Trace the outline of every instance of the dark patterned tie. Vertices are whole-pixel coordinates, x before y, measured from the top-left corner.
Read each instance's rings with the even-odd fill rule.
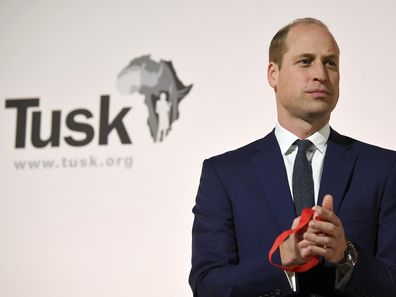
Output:
[[[297,215],[299,216],[303,208],[311,208],[314,204],[314,185],[312,175],[312,171],[311,164],[308,162],[306,154],[308,148],[312,145],[311,141],[307,140],[297,140],[296,142],[298,149],[294,164],[292,180],[293,197]]]

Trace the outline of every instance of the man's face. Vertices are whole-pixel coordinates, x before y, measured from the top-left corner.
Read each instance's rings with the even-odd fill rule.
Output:
[[[295,120],[303,120],[311,123],[318,120],[324,124],[329,120],[331,112],[336,105],[339,95],[339,52],[337,44],[330,33],[324,28],[315,24],[299,24],[289,30],[287,37],[286,44],[287,50],[283,57],[281,69],[275,63],[271,62],[268,69],[268,77],[270,85],[274,88],[276,94],[279,123],[290,124]]]

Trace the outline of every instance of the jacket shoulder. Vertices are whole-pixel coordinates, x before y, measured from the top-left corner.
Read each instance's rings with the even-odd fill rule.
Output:
[[[216,163],[221,162],[230,162],[238,160],[243,160],[252,156],[255,152],[268,145],[272,145],[277,144],[277,141],[275,135],[272,131],[264,137],[256,140],[243,146],[211,157],[206,159]]]
[[[345,146],[348,149],[352,150],[361,157],[372,159],[396,159],[396,151],[371,144],[352,138],[348,136],[342,135],[333,130],[332,129],[329,140],[339,145]]]

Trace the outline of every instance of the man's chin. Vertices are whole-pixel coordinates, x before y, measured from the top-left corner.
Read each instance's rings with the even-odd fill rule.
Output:
[[[309,110],[306,111],[305,116],[304,118],[308,119],[310,122],[317,121],[328,121],[330,117],[331,112],[334,108],[327,105],[325,107],[319,108],[313,108]]]

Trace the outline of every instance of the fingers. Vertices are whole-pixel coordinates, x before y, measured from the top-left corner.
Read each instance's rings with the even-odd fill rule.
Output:
[[[340,223],[337,217],[334,215],[333,210],[333,198],[331,195],[327,194],[326,196],[325,194],[323,201],[322,206],[315,206],[312,208],[315,212],[315,218],[319,217],[321,221],[328,221],[333,223],[339,225]]]
[[[296,218],[295,218],[292,223],[292,229],[296,227],[297,225],[298,227],[299,222],[301,217],[300,216]]]
[[[333,247],[326,245],[318,245],[311,242],[307,240],[304,240],[299,243],[299,250],[302,258],[308,259],[311,258],[315,256],[319,256],[323,257],[327,260],[332,259],[334,256],[336,251]]]
[[[331,236],[336,236],[342,226],[341,222],[338,217],[334,215],[333,217],[332,215],[330,220],[322,221],[313,220],[309,222],[308,227],[306,231],[309,233],[324,234]]]
[[[312,244],[320,246],[326,246],[330,247],[335,245],[333,243],[332,245],[333,239],[335,237],[325,235],[322,233],[313,233],[308,231],[304,233],[303,238],[305,240],[311,243]]]
[[[299,242],[298,247],[299,253],[303,259],[307,259],[311,257],[318,256],[324,257],[327,262],[334,263],[339,263],[343,259],[346,248],[346,243],[345,239],[343,240],[329,240],[327,244],[319,244],[306,240]]]
[[[300,230],[289,237],[281,248],[281,260],[283,264],[303,263],[308,261],[313,257],[320,256],[325,258],[328,262],[337,263],[342,259],[346,248],[346,241],[342,224],[340,220],[333,212],[333,197],[330,195],[326,195],[323,200],[322,206],[314,206],[315,215],[316,219],[311,220],[306,228]],[[298,217],[293,221],[292,228],[296,227],[300,221],[300,217]]]
[[[344,239],[344,233],[342,225],[339,219],[335,215],[331,219],[331,221],[320,221],[312,220],[309,224],[307,229],[303,235],[303,239],[308,241],[314,245],[321,247],[325,246],[329,248],[337,248],[338,243]]]
[[[318,219],[311,220],[303,235],[303,239],[299,243],[298,247],[302,256],[307,257],[308,255],[321,256],[325,258],[328,262],[335,263],[339,262],[343,258],[346,247],[346,241],[343,226],[341,220],[333,213],[333,197],[330,195],[325,195],[322,206],[314,206],[315,216]]]
[[[327,194],[326,196],[325,194],[322,205],[323,208],[328,210],[332,212],[333,210],[333,197],[331,195]]]

